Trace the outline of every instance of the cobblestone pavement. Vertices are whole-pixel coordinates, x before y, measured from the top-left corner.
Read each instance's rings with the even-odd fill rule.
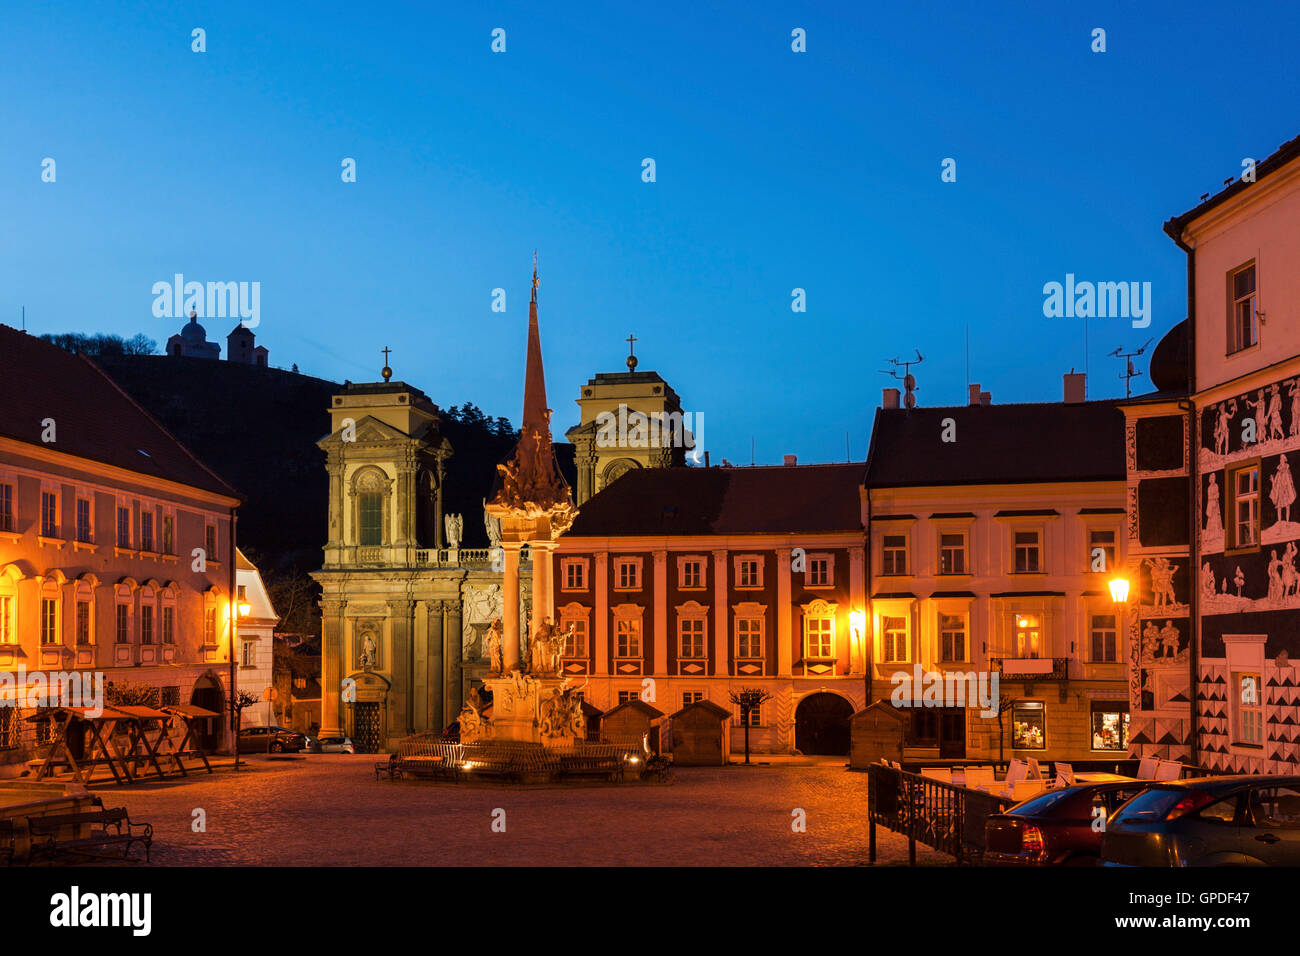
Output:
[[[126,806],[133,820],[152,822],[154,829],[153,863],[175,865],[865,865],[868,857],[867,776],[834,765],[707,768],[678,768],[671,785],[640,784],[522,787],[374,779],[375,755],[310,755],[291,759],[251,758],[248,769],[190,776],[187,780],[95,789],[107,806]],[[906,839],[883,829],[878,830],[879,863],[907,863]],[[949,864],[951,859],[918,846],[918,863]],[[807,833],[792,833],[793,809],[806,810]],[[494,809],[505,810],[506,833],[491,832]],[[206,812],[206,832],[192,832],[195,808]]]

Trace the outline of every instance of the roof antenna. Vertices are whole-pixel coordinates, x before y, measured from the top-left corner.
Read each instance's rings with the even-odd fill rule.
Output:
[[[917,388],[915,378],[909,370],[912,365],[920,364],[924,360],[919,350],[914,349],[917,357],[913,360],[901,361],[896,358],[886,360],[894,367],[890,370],[879,370],[884,374],[888,374],[895,378],[903,381],[906,392],[905,397],[905,407],[909,409],[915,407],[916,401],[914,392]],[[904,369],[904,374],[900,375],[898,371],[900,366]]]
[[[1154,339],[1148,339],[1146,343],[1134,352],[1124,353],[1121,346],[1109,354],[1110,357],[1117,357],[1126,359],[1126,371],[1117,376],[1124,380],[1126,385],[1126,398],[1131,397],[1131,382],[1133,378],[1141,377],[1144,373],[1135,369],[1132,358],[1142,355]]]

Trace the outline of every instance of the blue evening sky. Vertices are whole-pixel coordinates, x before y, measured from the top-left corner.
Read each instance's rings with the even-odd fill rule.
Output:
[[[704,443],[714,458],[748,463],[752,436],[758,462],[843,460],[863,457],[888,358],[921,349],[920,404],[964,402],[967,326],[971,376],[1000,401],[1060,400],[1062,372],[1089,366],[1091,398],[1123,394],[1113,350],[1157,338],[1185,315],[1185,258],[1159,227],[1297,133],[1299,4],[1288,2],[639,3],[259,3],[7,2],[0,13],[0,318],[15,326],[25,304],[29,331],[143,332],[162,344],[183,322],[153,317],[151,285],[169,279],[261,282],[259,339],[275,365],[337,380],[376,380],[386,344],[397,374],[445,406],[469,401],[518,423],[532,249],[540,249],[542,338],[557,436],[577,420],[577,391],[593,372],[622,370],[628,333],[636,334],[642,370],[657,369],[704,420]],[[1042,285],[1072,272],[1081,280],[1152,282],[1153,324],[1141,331],[1123,319],[1092,319],[1086,356],[1082,319],[1044,319]],[[222,343],[234,320],[206,320],[209,337]],[[957,183],[939,181],[943,158],[957,159]],[[342,158],[356,158],[357,183],[340,181]],[[1093,28],[1107,30],[1107,52],[1090,52]],[[190,52],[194,27],[206,29],[207,53]],[[793,28],[807,30],[807,53],[791,52]],[[793,288],[806,289],[807,313],[790,311]],[[491,30],[506,29],[506,53],[491,53]],[[642,183],[642,158],[656,160],[657,183]],[[491,311],[493,288],[507,289],[507,312]],[[43,158],[56,160],[57,182],[41,182]]]

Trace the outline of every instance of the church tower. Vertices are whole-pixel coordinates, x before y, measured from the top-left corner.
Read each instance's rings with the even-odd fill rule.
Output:
[[[576,502],[579,507],[626,471],[636,468],[677,467],[686,465],[686,451],[691,445],[690,429],[683,424],[681,403],[677,394],[656,371],[637,371],[638,360],[634,352],[635,336],[628,336],[629,353],[626,372],[599,373],[585,384],[576,403],[580,406],[580,423],[567,431],[566,436],[574,446],[578,481]],[[637,426],[642,420],[661,423],[644,430]]]

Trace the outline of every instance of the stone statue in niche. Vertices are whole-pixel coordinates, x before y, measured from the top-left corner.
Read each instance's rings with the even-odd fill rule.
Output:
[[[463,517],[459,514],[448,514],[444,516],[444,527],[448,548],[454,550],[458,549],[462,537],[463,527]]]
[[[1290,437],[1300,436],[1300,378],[1288,382],[1288,394],[1290,398],[1291,419],[1290,424]]]
[[[363,637],[359,661],[360,666],[364,669],[369,669],[378,666],[377,653],[377,646],[373,636],[370,632],[365,632]]]

